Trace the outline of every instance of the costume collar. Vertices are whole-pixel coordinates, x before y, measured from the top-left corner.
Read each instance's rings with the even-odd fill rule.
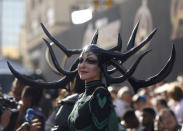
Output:
[[[88,95],[89,92],[89,94],[93,93],[93,92],[97,87],[104,86],[104,84],[99,80],[94,80],[96,81],[92,81],[85,84],[85,91]]]

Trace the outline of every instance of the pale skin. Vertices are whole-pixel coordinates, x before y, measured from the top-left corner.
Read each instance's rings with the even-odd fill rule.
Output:
[[[83,53],[80,57],[79,59],[78,70],[79,75],[81,80],[84,80],[85,82],[86,83],[97,80],[101,80],[100,79],[101,70],[98,65],[98,60],[97,56],[94,53],[90,52],[86,52],[88,53]]]

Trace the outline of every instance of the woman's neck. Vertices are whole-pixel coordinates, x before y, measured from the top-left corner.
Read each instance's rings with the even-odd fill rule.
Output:
[[[99,80],[93,80],[95,81],[91,81],[87,83],[85,83],[85,93],[88,95],[92,94],[95,90],[97,87],[104,86],[104,84]]]
[[[100,81],[100,78],[96,78],[94,79],[89,79],[85,80],[85,84],[95,81]]]

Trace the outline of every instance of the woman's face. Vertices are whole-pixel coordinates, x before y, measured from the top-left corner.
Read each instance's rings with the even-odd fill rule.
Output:
[[[101,71],[98,65],[98,59],[96,55],[94,53],[90,52],[85,52],[87,53],[84,53],[80,56],[79,61],[78,68],[78,72],[81,80],[85,80],[85,82],[89,82],[91,81],[98,80],[100,79],[100,75]]]

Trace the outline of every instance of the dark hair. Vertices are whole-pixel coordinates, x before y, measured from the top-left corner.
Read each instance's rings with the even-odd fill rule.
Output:
[[[160,104],[166,107],[168,107],[167,102],[164,98],[160,98],[156,100],[159,102],[160,102]]]
[[[125,120],[136,117],[135,112],[135,110],[133,109],[128,109],[124,114],[122,118],[124,119],[122,120]]]
[[[180,101],[183,97],[183,91],[181,86],[179,85],[173,85],[171,89],[168,91],[168,95],[173,99],[176,101]]]
[[[139,125],[139,121],[135,113],[135,110],[134,109],[130,109],[128,110],[124,113],[123,117],[122,117],[125,123],[125,127],[128,128],[137,128]]]
[[[96,51],[96,47],[99,47],[95,44],[91,44],[93,45],[88,45],[88,46],[84,48],[81,54],[81,55],[85,53],[89,53],[90,52],[96,55],[98,60],[98,65],[102,70],[102,65],[107,59],[108,58],[103,56],[105,55],[101,54],[103,53],[97,50]]]
[[[78,74],[77,74],[73,83],[74,83],[73,87],[74,85],[74,91],[75,93],[79,93],[79,94],[84,92],[85,88],[85,84],[84,80],[81,80]]]
[[[24,91],[25,89],[24,96],[26,97],[30,97],[31,101],[31,106],[34,107],[32,106],[37,106],[39,103],[42,96],[43,89],[39,87],[35,87],[37,88],[30,86],[25,86],[25,87]]]
[[[145,107],[147,108],[143,108],[142,112],[146,112],[152,115],[154,119],[156,115],[156,113],[153,108],[149,107]]]

